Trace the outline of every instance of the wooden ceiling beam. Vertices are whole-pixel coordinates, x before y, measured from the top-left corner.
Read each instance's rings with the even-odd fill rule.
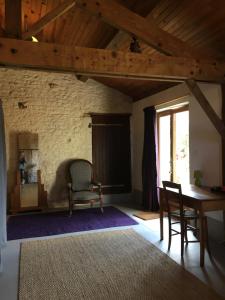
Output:
[[[69,10],[76,4],[76,0],[65,0],[65,1],[61,3],[55,8],[44,16],[34,24],[32,26],[30,29],[22,34],[22,39],[26,40],[32,36],[36,35],[38,33],[48,24],[52,22],[65,13]]]
[[[223,139],[224,141],[225,139],[225,126],[223,122],[218,116],[214,110],[211,106],[207,99],[199,87],[196,81],[192,79],[189,79],[185,81],[189,89],[196,99],[216,129]]]
[[[5,0],[5,32],[7,36],[8,37],[15,38],[19,38],[21,37],[22,23],[22,1],[20,0]]]
[[[0,38],[0,65],[7,66],[12,66],[42,69],[74,72],[78,74],[96,76],[128,78],[171,81],[179,82],[189,78],[193,78],[201,81],[224,82],[224,78],[225,62],[218,63],[217,61],[209,60],[199,61],[189,58],[178,58],[166,56],[161,58],[152,59],[148,56],[140,54],[98,49],[66,46],[48,43],[35,43],[27,41],[12,39]]]
[[[136,14],[125,7],[116,2],[112,0],[77,0],[77,5],[82,8],[86,10],[92,14],[97,16],[104,21],[126,32],[131,35],[134,35],[142,40],[147,44],[161,53],[168,55],[175,56],[189,57],[196,58],[204,58],[204,54],[206,55],[204,51],[192,49],[189,45],[163,30],[155,24],[153,18],[146,19]]]
[[[120,50],[124,51],[121,48],[125,45],[129,44],[131,42],[131,38],[130,35],[125,32],[120,30],[113,38],[109,43],[106,48],[108,49],[115,50]],[[189,49],[189,53],[191,57],[196,58],[217,58],[221,56],[215,51],[211,49],[205,48],[198,48],[200,47],[195,48],[187,43],[185,41],[186,49]],[[149,20],[155,24],[155,26],[159,27],[154,16],[154,10],[149,12],[149,14],[144,18],[148,21]],[[151,52],[155,50],[153,48],[150,53],[154,55],[154,56],[159,55],[161,54],[159,53],[155,52]],[[160,27],[161,29],[165,31],[164,27],[170,22],[166,21],[162,27]],[[174,35],[170,34],[173,39]],[[185,55],[186,54],[182,55],[185,56]]]

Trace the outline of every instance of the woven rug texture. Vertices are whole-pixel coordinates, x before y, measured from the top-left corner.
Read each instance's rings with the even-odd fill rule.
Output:
[[[213,300],[222,299],[211,289],[190,273],[170,259],[167,255],[163,253],[131,229],[82,234],[73,237],[55,238],[45,240],[29,241],[22,243],[21,249],[20,266],[19,289],[19,300],[70,300],[75,299],[96,300],[127,299],[132,300],[136,299],[161,300],[174,300],[178,299],[187,300]]]

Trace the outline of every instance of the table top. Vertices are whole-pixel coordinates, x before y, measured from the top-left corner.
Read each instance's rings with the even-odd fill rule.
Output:
[[[191,185],[186,185],[182,186],[182,192],[183,196],[187,197],[201,201],[211,201],[224,200],[225,202],[225,192],[212,192],[209,187],[199,187],[189,184]],[[176,190],[170,189],[171,191],[176,192]],[[158,188],[163,189],[162,185]]]

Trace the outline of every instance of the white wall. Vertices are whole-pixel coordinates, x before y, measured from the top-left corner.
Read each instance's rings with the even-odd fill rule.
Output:
[[[203,173],[202,184],[207,186],[222,185],[222,151],[221,138],[217,131],[208,118],[194,97],[190,96],[192,97],[188,97],[190,102],[189,108],[190,114],[189,119],[190,117],[190,167],[191,183],[194,183],[193,176],[193,171],[196,169],[200,169]],[[221,117],[222,103],[222,98],[220,85],[212,84],[200,84],[200,87],[218,116]]]
[[[133,181],[134,197],[141,199],[142,183],[142,178],[141,174],[142,162],[143,138],[144,134],[144,116],[143,109],[149,106],[162,104],[168,102],[165,106],[171,105],[178,101],[189,102],[190,124],[190,174],[190,180],[193,184],[193,172],[196,168],[202,170],[203,174],[203,184],[209,186],[222,184],[222,157],[221,140],[220,136],[194,97],[190,94],[189,90],[185,84],[181,84],[149,97],[134,103],[133,108],[133,170]],[[221,115],[222,98],[220,85],[212,84],[200,84],[200,87],[210,103],[219,116]],[[222,213],[210,214],[220,220],[222,217]],[[160,105],[161,108],[164,105]]]
[[[190,103],[189,107],[190,111],[190,165],[191,183],[194,183],[193,177],[193,173],[195,169],[199,169],[203,172],[202,184],[208,186],[218,186],[222,185],[222,145],[220,136],[194,97],[189,97]],[[221,89],[220,85],[214,84],[200,84],[201,89],[207,98],[213,108],[219,117],[221,117],[222,107],[222,98]],[[209,216],[219,221],[223,221],[222,211],[218,212],[219,211],[207,213]]]

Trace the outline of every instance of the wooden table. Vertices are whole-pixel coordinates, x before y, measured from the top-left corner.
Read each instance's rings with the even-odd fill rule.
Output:
[[[210,189],[197,187],[193,185],[190,185],[182,187],[182,192],[185,206],[198,210],[199,214],[200,224],[200,266],[204,266],[204,252],[205,248],[204,229],[204,220],[203,220],[205,211],[206,212],[220,210],[225,210],[225,192],[217,193],[219,192],[211,192]],[[160,236],[163,241],[163,220],[165,208],[164,201],[163,192],[163,188],[159,186],[160,192]],[[175,191],[171,191],[175,193]]]

